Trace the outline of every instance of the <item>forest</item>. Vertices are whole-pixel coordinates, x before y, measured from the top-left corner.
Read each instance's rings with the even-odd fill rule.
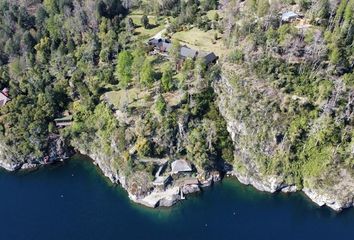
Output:
[[[175,54],[171,54],[171,60],[148,55],[149,50],[136,29],[140,26],[147,29],[152,28],[152,21],[147,16],[173,19],[167,30],[170,33],[176,32],[199,18],[201,28],[211,29],[211,20],[206,18],[207,11],[217,9],[217,1],[153,1],[153,5],[142,2],[109,0],[93,1],[46,0],[42,1],[13,1],[1,0],[0,5],[1,16],[0,35],[0,87],[9,89],[10,102],[0,109],[1,142],[8,158],[15,162],[41,162],[48,156],[53,139],[62,139],[69,146],[86,151],[94,149],[115,158],[115,166],[129,175],[134,169],[149,168],[133,161],[129,149],[136,145],[137,156],[144,157],[186,156],[201,169],[214,168],[222,156],[232,162],[232,147],[225,125],[213,101],[215,96],[211,86],[212,79],[219,71],[217,66],[209,68],[200,61],[187,60],[182,69],[177,69],[179,41],[174,41]],[[125,103],[118,99],[119,94],[129,95],[136,92],[145,94],[138,105]],[[62,129],[56,128],[54,120],[68,113],[73,116],[72,126]],[[135,121],[129,124],[125,122],[125,118],[117,118],[114,113],[120,110]],[[137,23],[128,15],[133,11],[141,12],[141,20]],[[180,123],[187,134],[182,137],[178,135]]]
[[[288,0],[284,1],[252,0],[155,0],[151,1],[139,0],[20,0],[14,1],[0,0],[0,89],[8,89],[10,101],[0,108],[0,149],[7,158],[16,163],[34,162],[42,163],[49,153],[54,140],[61,139],[65,145],[88,154],[103,153],[107,158],[107,164],[121,174],[136,179],[142,176],[153,179],[154,167],[145,159],[186,158],[202,173],[233,167],[236,173],[255,176],[261,179],[275,176],[280,182],[298,188],[330,188],[334,195],[342,189],[350,191],[354,174],[353,137],[353,120],[354,0]],[[181,61],[179,51],[183,45],[200,51],[216,52],[220,60],[216,65],[207,65],[198,58]],[[154,54],[146,41],[157,35],[173,42],[168,56]],[[72,125],[58,129],[54,120],[68,114],[73,118]],[[337,179],[344,179],[340,185]]]

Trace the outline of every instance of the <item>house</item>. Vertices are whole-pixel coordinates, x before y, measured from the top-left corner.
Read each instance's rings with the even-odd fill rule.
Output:
[[[71,115],[66,116],[61,118],[54,119],[54,121],[57,127],[66,127],[71,125],[72,124],[73,116]]]
[[[184,46],[181,47],[180,52],[180,56],[183,60],[184,59],[190,58],[195,60],[196,56],[197,58],[198,53],[199,52],[195,50],[188,47],[184,45]]]
[[[301,18],[301,17],[303,17],[298,14],[292,11],[288,11],[288,12],[283,13],[281,17],[281,21],[284,22],[288,23],[291,22],[292,22]]]
[[[154,49],[160,52],[161,53],[166,53],[170,50],[172,46],[171,42],[167,39],[161,39],[163,38],[155,39],[157,38],[153,38],[148,41],[148,45],[152,47],[152,49]]]
[[[203,58],[207,66],[208,65],[218,62],[217,61],[218,57],[212,52],[199,52],[185,45],[182,45],[180,51],[180,58],[181,62],[177,65],[181,65],[185,59],[189,58],[195,60],[197,59],[195,58]],[[155,55],[156,51],[162,54],[168,54],[168,53],[172,47],[172,44],[170,40],[161,38],[159,39],[153,38],[148,41],[148,45],[153,49],[150,50],[154,50]]]
[[[0,107],[4,106],[9,100],[10,102],[9,94],[9,90],[6,88],[4,88],[0,93]]]
[[[174,184],[174,186],[177,186],[183,189],[181,189],[184,193],[188,192],[188,189],[185,188],[192,187],[197,187],[195,188],[199,189],[200,182],[199,182],[198,178],[194,177],[183,177],[178,179],[177,179]]]
[[[187,161],[183,159],[179,159],[181,160],[175,160],[175,161],[171,163],[171,170],[172,174],[185,173],[192,172],[192,168],[191,164]]]
[[[200,52],[198,56],[199,57],[203,58],[206,65],[215,64],[217,62],[218,58],[213,52]]]
[[[169,183],[171,180],[171,176],[169,175],[167,176],[161,176],[155,177],[157,178],[153,181],[153,185],[157,187],[165,188]]]

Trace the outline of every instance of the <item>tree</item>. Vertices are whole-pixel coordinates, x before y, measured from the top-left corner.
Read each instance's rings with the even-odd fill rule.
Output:
[[[150,26],[149,22],[149,18],[145,15],[143,15],[141,19],[141,23],[142,25],[145,29],[149,28],[149,24]]]
[[[130,52],[128,51],[121,51],[118,56],[118,60],[115,73],[116,78],[119,82],[119,83],[122,88],[126,88],[129,84],[132,78],[132,74],[131,70],[133,59],[133,58]]]
[[[133,77],[138,81],[140,81],[140,72],[144,63],[145,57],[145,53],[143,49],[143,46],[138,46],[140,45],[136,46],[133,52],[132,53],[133,57],[132,70]]]
[[[318,4],[319,4],[319,6],[317,12],[318,15],[317,16],[322,19],[327,19],[330,15],[330,4],[328,0],[320,0]]]
[[[199,58],[198,58],[195,64],[194,75],[195,75],[195,79],[199,81],[199,83],[201,79],[205,77],[204,76],[206,71],[206,65],[203,59]]]
[[[100,0],[97,5],[97,10],[98,14],[100,17],[105,16],[106,16],[106,9],[107,7],[105,3],[103,2],[105,1]]]
[[[162,76],[161,80],[161,84],[163,91],[167,92],[172,90],[173,84],[172,82],[173,78],[173,72],[171,67],[170,64],[169,64],[164,67]]]
[[[156,109],[157,111],[160,115],[164,115],[164,114],[166,110],[166,102],[162,95],[160,94],[157,98],[155,104]]]
[[[4,47],[4,50],[7,55],[11,56],[16,54],[18,50],[17,47],[16,43],[11,39],[11,38],[7,40]]]
[[[217,20],[218,22],[220,18],[218,13],[216,11],[213,17],[213,20],[217,22]]]
[[[209,162],[208,150],[207,149],[206,135],[203,128],[200,126],[195,128],[189,133],[188,138],[188,143],[186,147],[187,151],[187,157],[195,163],[197,167],[204,169],[208,166]]]
[[[269,4],[269,0],[260,0],[258,1],[257,12],[258,16],[262,17],[266,15],[268,13],[270,6]]]
[[[126,23],[126,28],[127,32],[132,33],[133,33],[134,29],[135,29],[135,25],[132,19],[133,18],[127,18]]]
[[[177,67],[177,65],[180,58],[180,54],[181,46],[179,41],[178,40],[174,40],[172,45],[171,50],[170,48],[169,54],[171,58],[171,60],[175,66],[176,69]]]
[[[154,80],[154,73],[152,65],[150,60],[146,58],[141,69],[140,78],[140,80],[141,84],[147,87],[150,87],[152,84]]]
[[[36,44],[35,39],[34,39],[29,31],[27,31],[23,34],[22,39],[22,41],[21,41],[24,47],[24,51],[31,52],[34,50],[33,48],[35,45]]]
[[[52,0],[44,0],[43,4],[45,8],[45,9],[48,13],[53,14],[59,13],[59,10],[58,1]]]

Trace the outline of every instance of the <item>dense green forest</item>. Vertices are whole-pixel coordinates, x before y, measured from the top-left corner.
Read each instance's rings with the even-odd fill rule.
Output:
[[[99,94],[105,84],[115,81],[113,77],[113,64],[116,55],[120,48],[117,36],[121,28],[126,10],[118,1],[101,2],[97,4],[93,1],[48,1],[36,1],[1,1],[0,6],[0,44],[0,58],[1,87],[8,87],[12,101],[0,110],[3,116],[1,121],[2,139],[6,145],[8,152],[18,158],[40,158],[44,156],[48,143],[49,135],[54,132],[53,119],[69,108],[74,101],[79,100],[81,105],[89,111],[93,111],[98,103]]]
[[[127,174],[133,172],[133,167],[146,168],[133,162],[129,149],[136,145],[137,156],[144,157],[186,156],[201,169],[209,169],[223,156],[232,162],[232,148],[225,125],[213,102],[215,97],[211,85],[212,79],[219,71],[217,66],[209,68],[199,61],[188,60],[179,72],[176,66],[180,45],[178,41],[173,44],[177,52],[170,61],[148,55],[148,50],[145,42],[136,30],[138,24],[128,15],[133,9],[142,13],[140,25],[147,29],[153,28],[150,15],[173,18],[168,30],[171,34],[199,19],[202,28],[211,29],[211,21],[206,18],[206,12],[217,8],[217,1],[157,1],[152,4],[144,4],[139,1],[122,3],[118,0],[84,1],[52,0],[38,1],[12,1],[2,0],[0,4],[0,43],[1,63],[0,61],[1,88],[9,88],[11,101],[1,109],[1,142],[4,146],[7,157],[18,162],[42,161],[48,154],[51,139],[61,136],[69,146],[88,151],[95,149],[115,159],[115,168],[124,169]],[[145,94],[140,105],[126,104],[121,108],[110,103],[123,93],[129,97],[137,91]],[[64,129],[58,129],[54,123],[54,119],[62,116],[66,111],[74,116],[73,125]],[[114,115],[115,111],[122,111],[135,121],[130,125]],[[169,104],[167,97],[174,96],[177,105]],[[187,136],[179,137],[179,122]],[[111,93],[113,100],[106,98],[106,93]]]

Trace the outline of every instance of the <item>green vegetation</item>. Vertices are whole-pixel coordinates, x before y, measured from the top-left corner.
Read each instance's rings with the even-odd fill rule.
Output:
[[[354,137],[353,106],[354,76],[353,72],[354,0],[340,1],[336,4],[326,0],[317,1],[305,0],[284,1],[248,0],[241,4],[235,0],[225,1],[222,12],[216,0],[187,1],[177,0],[128,1],[94,0],[81,1],[51,0],[12,1],[0,0],[0,88],[8,88],[11,101],[0,109],[0,145],[5,147],[7,157],[17,162],[41,162],[48,153],[53,138],[64,138],[66,144],[88,153],[104,152],[107,165],[114,166],[114,171],[136,177],[138,173],[148,179],[152,177],[153,166],[139,161],[143,158],[188,158],[200,172],[223,168],[225,162],[232,163],[236,169],[247,171],[250,160],[261,176],[276,175],[288,183],[302,187],[308,184],[332,182],[326,176],[344,170],[354,175],[353,141]],[[223,66],[207,66],[199,59],[180,59],[180,47],[184,44],[222,56]],[[227,92],[220,103],[225,117],[234,122],[236,150],[226,129],[226,124],[215,104],[214,84],[220,82],[221,73],[228,81]],[[151,52],[145,41],[164,29],[162,33],[172,40],[173,45],[168,57]],[[72,125],[64,129],[55,128],[53,120],[63,116],[65,111],[74,116]],[[290,21],[281,19],[281,13],[294,9],[302,15]]]
[[[123,51],[119,53],[118,57],[118,61],[116,67],[116,77],[122,88],[127,88],[132,78],[132,68],[133,58],[130,52],[126,51]]]
[[[161,56],[149,56],[149,49],[145,41],[166,27],[166,23],[170,23],[167,31],[171,34],[188,29],[197,20],[199,29],[193,28],[199,39],[209,36],[207,41],[218,41],[221,19],[217,10],[218,2],[213,0],[195,1],[168,0],[164,1],[132,1],[124,2],[108,0],[92,1],[41,0],[19,1],[0,0],[0,88],[9,87],[11,101],[1,108],[0,128],[1,132],[1,146],[5,146],[7,157],[15,161],[41,162],[48,153],[53,138],[63,138],[66,144],[88,154],[102,154],[106,165],[112,168],[114,172],[135,178],[138,173],[148,179],[152,178],[153,165],[139,162],[139,158],[186,157],[201,171],[222,167],[222,161],[232,161],[232,145],[223,121],[214,105],[215,96],[210,84],[218,73],[217,69],[208,69],[201,62],[188,59],[181,61],[179,54],[180,43],[174,40],[174,47],[171,53],[172,59]],[[56,127],[53,120],[64,115],[65,112],[73,116],[73,123],[62,130]],[[199,146],[204,146],[195,153],[189,151]]]
[[[354,175],[351,150],[353,134],[352,107],[351,93],[354,89],[352,82],[345,79],[353,79],[353,67],[351,63],[353,58],[353,13],[354,1],[341,1],[336,4],[330,4],[330,1],[285,1],[280,4],[271,4],[267,1],[249,0],[237,15],[232,8],[237,1],[231,1],[224,11],[225,43],[230,50],[224,71],[233,87],[235,96],[230,98],[228,114],[235,114],[245,124],[244,129],[252,132],[252,136],[237,136],[237,144],[246,147],[234,166],[243,166],[242,158],[252,158],[257,164],[258,170],[264,175],[277,175],[290,184],[296,184],[300,189],[304,185],[333,184],[331,177],[344,169]],[[290,3],[302,10],[303,19],[282,23],[279,14],[287,11]],[[307,49],[317,49],[312,52]]]

